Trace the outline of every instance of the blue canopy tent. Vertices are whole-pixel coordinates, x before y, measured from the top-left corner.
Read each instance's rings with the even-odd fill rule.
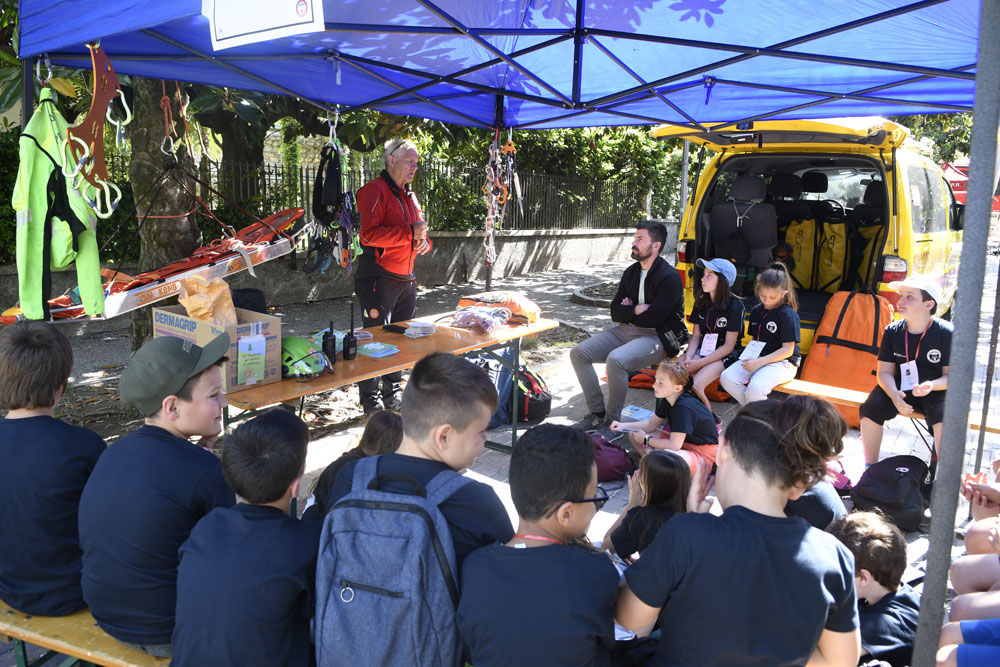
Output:
[[[544,128],[671,123],[698,129],[709,123],[737,124],[763,118],[814,118],[975,111],[965,239],[961,266],[942,454],[934,493],[930,551],[914,665],[932,665],[942,618],[975,357],[1000,109],[1000,0],[874,0],[629,0],[385,0],[323,0],[326,30],[213,52],[201,0],[142,1],[134,0],[20,0],[20,57],[27,62],[47,52],[54,64],[88,67],[87,41],[99,40],[119,73],[201,83],[296,96],[325,109],[369,108],[479,127]]]
[[[297,96],[324,106],[363,107],[471,126],[529,128],[668,123],[687,125],[774,117],[803,118],[968,111],[972,110],[978,27],[977,0],[867,0],[863,2],[776,0],[765,3],[734,0],[545,1],[511,0],[399,0],[387,2],[325,0],[326,30],[212,52],[208,19],[201,14],[202,0],[161,2],[57,0],[21,0],[21,59],[48,53],[54,63],[86,68],[90,57],[83,43],[99,39],[118,72]]]

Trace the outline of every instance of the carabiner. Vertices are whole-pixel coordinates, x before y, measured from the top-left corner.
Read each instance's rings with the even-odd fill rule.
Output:
[[[95,188],[96,197],[92,200],[87,194],[87,187],[81,193],[88,205],[93,211],[96,217],[103,219],[107,219],[111,217],[117,208],[122,198],[122,194],[119,188],[112,182],[99,180],[100,188]],[[104,202],[107,206],[106,210],[101,210],[101,192],[104,191]],[[112,188],[115,192],[115,198],[112,202],[111,195]]]
[[[67,134],[67,138],[62,140],[61,147],[61,154],[63,161],[61,168],[63,175],[68,178],[75,178],[81,171],[86,163],[92,160],[89,147],[84,140],[75,135]],[[83,152],[79,158],[74,158],[72,150],[67,152],[67,149],[70,145],[70,139],[78,142],[83,149]],[[67,171],[66,167],[67,163],[72,163],[75,159],[76,165],[72,171]]]
[[[174,158],[175,162],[179,162],[176,155],[173,137],[169,135],[165,135],[161,143],[160,149],[163,154]],[[166,148],[169,144],[169,150]]]
[[[119,87],[117,91],[117,95],[120,99],[123,108],[125,112],[125,118],[120,121],[116,120],[112,115],[113,101],[109,102],[108,108],[106,114],[106,119],[111,123],[117,125],[125,126],[131,123],[133,118],[132,112],[127,103],[124,94]]]

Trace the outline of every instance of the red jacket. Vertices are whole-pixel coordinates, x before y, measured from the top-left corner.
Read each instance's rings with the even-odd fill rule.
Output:
[[[357,193],[357,204],[361,219],[360,240],[363,250],[356,274],[357,278],[376,276],[385,276],[402,280],[414,280],[413,266],[416,254],[413,236],[413,224],[423,219],[423,213],[417,198],[408,185],[402,189],[392,181],[387,172],[383,171],[380,176],[363,186]]]

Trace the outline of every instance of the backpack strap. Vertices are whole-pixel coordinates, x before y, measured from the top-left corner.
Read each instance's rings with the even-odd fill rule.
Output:
[[[381,456],[372,456],[359,459],[354,469],[351,492],[357,493],[367,489],[369,484],[374,480],[377,475],[378,463]]]
[[[437,506],[467,484],[472,481],[470,478],[460,475],[453,470],[446,470],[437,474],[426,486],[427,498],[429,503]]]

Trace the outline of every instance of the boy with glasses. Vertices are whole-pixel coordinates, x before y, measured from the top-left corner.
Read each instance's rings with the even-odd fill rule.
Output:
[[[470,555],[464,563],[462,596],[458,608],[458,627],[471,662],[476,665],[524,664],[565,665],[608,665],[615,638],[613,617],[619,576],[607,555],[574,543],[585,534],[596,512],[605,504],[608,495],[598,486],[593,444],[582,431],[571,427],[543,424],[526,431],[512,454],[509,473],[511,495],[519,517],[518,530],[510,541],[486,546]]]

